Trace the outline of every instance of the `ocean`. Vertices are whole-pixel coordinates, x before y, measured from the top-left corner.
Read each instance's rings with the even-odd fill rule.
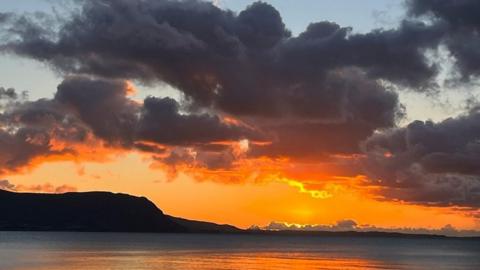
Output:
[[[142,270],[147,269],[170,270],[243,269],[255,270],[274,269],[348,269],[352,270],[363,269],[435,269],[480,269],[480,241],[460,239],[419,239],[380,237],[376,238],[358,237],[339,237],[251,235],[195,234],[143,234],[121,233],[75,233],[53,232],[0,232],[0,270],[88,270],[92,269],[113,270]]]

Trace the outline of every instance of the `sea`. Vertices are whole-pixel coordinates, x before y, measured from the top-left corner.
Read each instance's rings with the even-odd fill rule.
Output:
[[[315,236],[208,234],[83,233],[57,232],[0,232],[0,270],[88,270],[92,269],[111,270],[143,270],[152,269],[165,270],[248,269],[255,270],[278,269],[345,269],[349,270],[366,269],[406,269],[410,270],[421,269],[435,270],[444,269],[480,269],[480,240],[448,238],[422,238]]]

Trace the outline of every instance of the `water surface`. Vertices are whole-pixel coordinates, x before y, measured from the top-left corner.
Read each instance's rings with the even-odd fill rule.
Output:
[[[102,233],[18,232],[0,232],[0,270],[61,270],[119,269],[132,270],[155,269],[169,270],[186,269],[200,270],[213,269],[249,269],[253,270],[268,269],[406,269],[480,269],[480,240],[446,239],[422,239],[376,238],[326,237],[245,235],[183,234],[148,234]]]

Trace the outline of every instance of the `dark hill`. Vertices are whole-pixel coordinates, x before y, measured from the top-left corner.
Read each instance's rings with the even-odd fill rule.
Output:
[[[108,192],[96,192],[53,194],[18,193],[0,190],[0,231],[69,231],[92,232],[159,232],[188,233],[238,233],[260,235],[289,235],[309,237],[313,236],[326,237],[332,236],[339,237],[390,237],[413,238],[442,238],[446,236],[438,235],[423,235],[386,232],[328,231],[275,231],[253,230],[242,230],[230,225],[223,225],[207,222],[190,220],[166,215],[150,201],[144,197],[138,197],[125,194],[116,194]],[[479,240],[479,237],[471,239]]]
[[[170,218],[175,222],[185,228],[189,231],[208,233],[234,233],[245,232],[245,231],[231,225],[225,224],[217,224],[209,222],[199,221],[190,220],[181,218],[168,216]]]
[[[59,194],[49,194],[17,193],[0,190],[0,230],[35,231],[68,231],[113,232],[216,232],[231,231],[238,228],[205,222],[190,221],[167,216],[150,201],[144,197],[137,197],[124,194],[117,194],[106,192],[69,193]]]

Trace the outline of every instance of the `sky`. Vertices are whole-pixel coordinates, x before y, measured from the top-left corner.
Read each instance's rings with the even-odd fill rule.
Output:
[[[166,213],[187,218],[232,224],[244,228],[254,225],[283,224],[316,224],[322,229],[351,219],[360,228],[404,229],[409,228],[480,230],[480,143],[480,112],[477,99],[480,52],[477,48],[480,21],[474,13],[480,9],[477,1],[446,2],[433,0],[384,1],[276,0],[261,2],[243,0],[195,1],[112,0],[52,1],[17,0],[0,2],[0,180],[0,188],[22,192],[60,192],[101,190],[146,196]]]

